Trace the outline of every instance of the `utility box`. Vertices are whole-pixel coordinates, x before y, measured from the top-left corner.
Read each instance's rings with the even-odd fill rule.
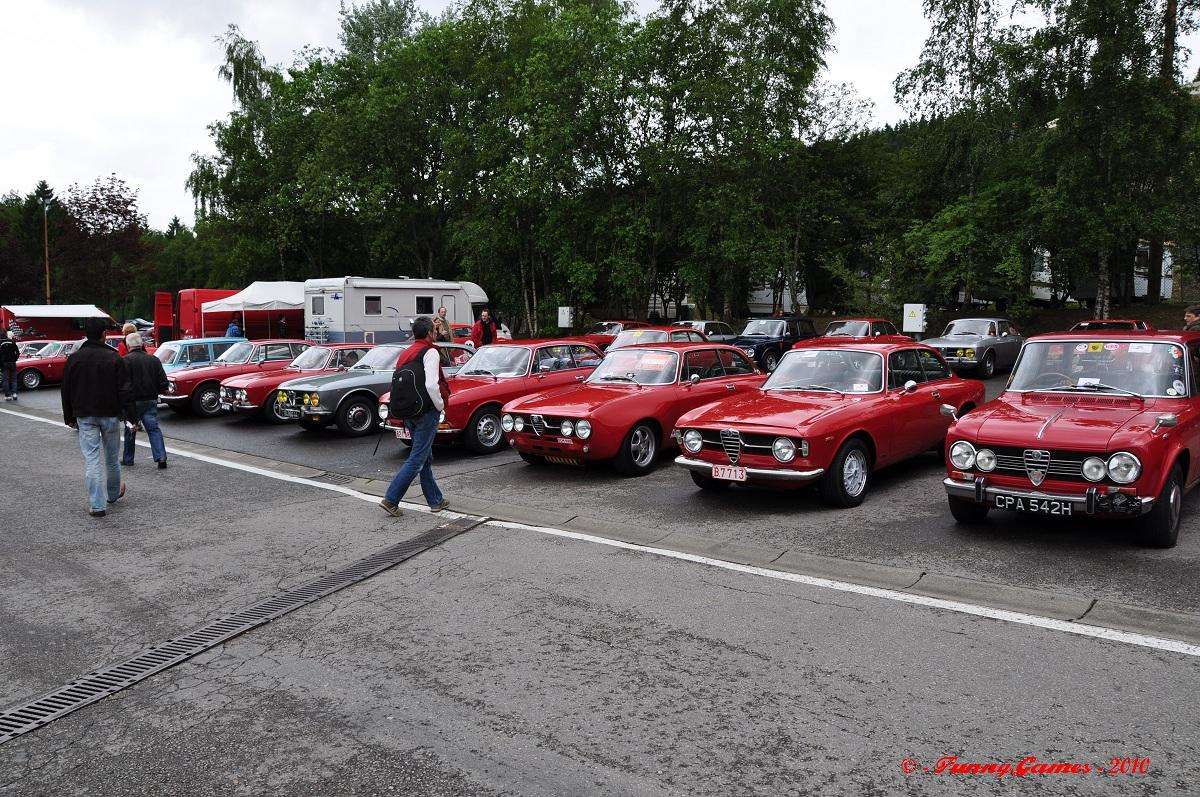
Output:
[[[927,305],[923,304],[912,304],[906,303],[903,307],[903,314],[902,331],[906,333],[914,333],[923,334],[926,330],[927,325],[926,316]]]
[[[573,327],[573,308],[560,306],[558,309],[558,328],[569,328]]]

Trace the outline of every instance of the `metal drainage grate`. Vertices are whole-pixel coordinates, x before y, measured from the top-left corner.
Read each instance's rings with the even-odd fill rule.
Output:
[[[381,572],[444,542],[484,522],[486,518],[464,517],[441,525],[410,539],[397,543],[352,564],[308,583],[281,593],[142,652],[125,661],[97,669],[65,685],[39,697],[11,706],[0,713],[0,745],[74,711],[104,698],[258,626]]]
[[[354,477],[350,475],[328,472],[314,478],[314,480],[329,484],[342,485],[350,483],[354,481]]]

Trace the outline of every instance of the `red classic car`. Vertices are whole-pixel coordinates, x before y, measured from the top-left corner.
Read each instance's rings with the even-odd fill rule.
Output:
[[[1151,332],[1156,331],[1154,326],[1144,320],[1126,319],[1096,319],[1078,322],[1070,328],[1069,332],[1088,332],[1093,333],[1111,331],[1126,331]]]
[[[309,373],[343,371],[354,365],[372,347],[368,344],[358,343],[331,343],[306,349],[283,369],[264,372],[257,370],[224,379],[220,383],[220,408],[225,411],[244,413],[255,413],[277,423],[286,423],[292,419],[281,414],[282,405],[277,401],[276,390],[282,383]]]
[[[18,340],[19,359],[24,359],[32,357],[48,345],[56,341],[45,339],[40,339],[34,340]]]
[[[42,348],[32,357],[18,360],[16,365],[18,381],[23,390],[34,390],[46,383],[61,382],[68,356],[75,351],[82,341],[54,341]]]
[[[750,394],[728,398],[685,414],[677,421],[675,434],[683,451],[675,463],[687,469],[697,486],[710,490],[724,489],[736,482],[786,488],[817,482],[824,501],[843,508],[861,504],[869,488],[872,471],[930,450],[941,450],[950,420],[941,413],[943,403],[954,407],[957,412],[967,412],[984,402],[984,384],[955,376],[935,349],[915,343],[837,342],[824,342],[788,351],[766,383]]]
[[[621,330],[607,348],[614,349],[633,345],[672,342],[707,342],[708,338],[704,333],[694,329],[686,327],[654,326],[644,326],[636,328]]]
[[[573,384],[585,378],[600,363],[602,356],[596,347],[568,339],[547,339],[499,343],[481,347],[448,382],[451,390],[450,400],[439,425],[438,442],[448,442],[461,438],[472,451],[482,454],[493,453],[505,445],[500,416],[502,406],[509,401],[532,393]],[[380,399],[379,415],[386,425],[395,430],[397,438],[406,441],[410,438],[403,422],[387,419],[390,392]]]
[[[211,364],[173,371],[168,376],[168,392],[158,398],[174,410],[189,410],[202,417],[212,417],[221,413],[220,386],[223,379],[243,374],[255,374],[283,369],[311,345],[303,340],[270,340],[244,341],[233,344]]]
[[[602,321],[595,324],[586,334],[582,335],[578,339],[596,346],[603,352],[611,344],[617,335],[626,330],[640,329],[649,327],[648,322],[628,321]]]
[[[950,511],[961,524],[981,523],[992,509],[1060,516],[1082,515],[1132,520],[1142,542],[1153,547],[1172,547],[1177,540],[1183,494],[1200,476],[1200,334],[1185,332],[1079,332],[1038,336],[1026,341],[1003,395],[953,424],[947,435],[947,489]]]
[[[744,393],[760,386],[765,378],[741,350],[726,345],[707,343],[666,343],[633,346],[611,351],[585,381],[578,385],[538,393],[504,405],[501,427],[524,460],[531,463],[581,464],[596,461],[612,461],[617,471],[635,477],[650,472],[660,451],[673,443],[672,431],[680,414],[734,393]]]

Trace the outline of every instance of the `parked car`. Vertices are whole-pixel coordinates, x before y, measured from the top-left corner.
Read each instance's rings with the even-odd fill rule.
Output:
[[[25,359],[35,356],[48,345],[57,342],[52,340],[27,340],[25,341],[18,341],[18,345],[19,359]]]
[[[874,471],[924,452],[941,450],[950,421],[941,411],[943,403],[965,413],[984,403],[984,384],[955,376],[936,350],[914,342],[828,342],[790,350],[760,389],[713,403],[685,414],[676,423],[676,436],[683,452],[674,462],[688,471],[696,485],[707,490],[722,490],[736,483],[790,488],[817,483],[824,502],[841,507],[857,506],[864,500]]]
[[[17,360],[17,374],[18,382],[23,390],[34,390],[47,383],[61,382],[68,356],[73,353],[83,341],[53,341],[42,348],[35,356]]]
[[[474,453],[487,454],[500,450],[507,444],[501,426],[501,408],[509,401],[532,393],[574,384],[583,379],[600,363],[602,356],[595,346],[566,338],[499,343],[481,347],[449,381],[451,395],[437,433],[439,443],[461,439]],[[381,397],[378,410],[380,419],[404,442],[410,442],[410,435],[402,422],[388,419],[389,392]]]
[[[1095,319],[1078,322],[1069,329],[1073,332],[1127,331],[1148,332],[1156,331],[1154,326],[1145,321],[1130,319]]]
[[[244,374],[257,374],[282,370],[311,345],[304,341],[275,339],[275,340],[242,341],[231,346],[210,365],[187,368],[174,371],[168,375],[168,392],[159,396],[160,402],[177,411],[189,411],[201,417],[213,417],[221,413],[220,386],[223,379]]]
[[[187,339],[164,343],[155,352],[155,356],[164,364],[164,369],[168,374],[181,369],[212,364],[234,344],[245,341],[245,338],[227,337]]]
[[[784,353],[800,341],[815,338],[817,334],[812,321],[805,317],[796,316],[787,318],[750,319],[741,334],[729,343],[737,347],[751,357],[761,369],[769,373],[775,370]]]
[[[978,410],[958,419],[948,430],[946,487],[950,511],[960,524],[981,523],[993,509],[1063,517],[1111,518],[1130,524],[1145,545],[1171,548],[1177,541],[1183,494],[1200,478],[1200,333],[1077,332],[1036,336],[1026,341],[1005,392]]]
[[[1015,326],[1007,318],[990,318],[968,318],[952,320],[947,326],[941,336],[923,341],[927,345],[938,348],[952,368],[961,371],[969,371],[984,379],[989,378],[1001,369],[1012,369],[1024,340]]]
[[[280,423],[291,420],[278,412],[281,406],[277,399],[276,389],[284,382],[296,379],[306,374],[343,372],[354,366],[371,347],[362,343],[330,344],[309,347],[297,356],[285,367],[279,370],[255,371],[225,378],[220,382],[220,406],[223,411],[260,414],[266,419]]]
[[[645,322],[627,321],[602,321],[597,323],[586,333],[578,339],[597,347],[603,352],[610,345],[618,334],[626,330],[645,328],[651,325]]]
[[[687,328],[660,326],[646,326],[621,331],[608,346],[609,350],[634,345],[652,343],[675,342],[707,342],[706,336],[701,332]]]
[[[579,464],[609,460],[622,475],[639,476],[651,472],[659,452],[673,444],[672,431],[680,414],[734,393],[743,393],[758,387],[765,378],[742,351],[727,345],[704,343],[665,343],[627,347],[608,352],[599,366],[581,384],[534,394],[505,404],[501,420],[502,430],[527,463]]]
[[[707,340],[714,342],[728,343],[736,338],[737,334],[733,328],[725,322],[712,320],[690,320],[674,322],[673,326],[689,328],[703,333]]]
[[[281,405],[274,410],[281,418],[298,421],[303,428],[313,432],[334,422],[342,434],[353,437],[367,435],[376,428],[379,397],[389,391],[396,361],[410,343],[396,343],[377,346],[371,349],[353,366],[343,372],[303,376],[281,383],[276,392],[276,401]],[[447,375],[455,374],[474,352],[470,347],[455,343],[437,343]]]
[[[912,340],[907,336],[901,334],[892,322],[884,318],[846,318],[828,322],[820,337],[827,338],[869,340],[877,339],[883,337],[899,340]]]

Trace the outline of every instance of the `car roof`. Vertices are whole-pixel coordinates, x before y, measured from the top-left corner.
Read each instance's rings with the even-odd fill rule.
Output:
[[[1149,341],[1158,340],[1169,342],[1186,344],[1200,342],[1200,332],[1190,332],[1182,330],[1082,330],[1050,333],[1030,337],[1028,341],[1045,341],[1049,340],[1076,341],[1126,340]]]
[[[376,344],[361,342],[331,342],[327,343],[321,343],[313,344],[314,347],[318,347],[337,350],[343,349],[372,348]]]
[[[1076,322],[1073,326],[1077,326],[1089,324],[1128,324],[1150,326],[1147,322],[1137,319],[1107,318],[1103,319],[1087,319]]]
[[[200,344],[226,342],[241,342],[248,339],[241,337],[223,337],[188,338],[166,341],[163,345],[174,343],[189,345],[192,344]]]
[[[596,348],[595,344],[580,337],[562,337],[560,338],[507,339],[495,341],[487,346],[537,346],[560,345],[584,345],[594,349]]]
[[[888,319],[877,317],[867,317],[847,317],[831,319],[828,323],[849,322],[891,323]]]
[[[308,341],[301,339],[290,338],[278,339],[272,338],[270,339],[264,339],[248,340],[247,342],[253,343],[257,345],[266,344],[291,343],[308,343]]]
[[[654,331],[675,332],[680,330],[680,327],[675,326],[657,325],[647,325],[624,331],[637,332]]]
[[[788,351],[800,351],[824,349],[849,349],[882,353],[886,354],[897,350],[914,348],[927,350],[938,353],[937,349],[919,342],[910,340],[906,341],[897,340],[895,335],[890,340],[882,341],[876,338],[847,338],[825,337],[802,341]]]
[[[971,316],[952,319],[947,323],[953,323],[957,321],[975,321],[998,322],[1012,322],[1006,317],[998,317]]]
[[[712,341],[681,341],[679,342],[667,342],[636,344],[620,347],[614,351],[645,350],[684,351],[699,349],[712,349],[716,348],[732,350],[744,356],[745,352],[728,344]]]

